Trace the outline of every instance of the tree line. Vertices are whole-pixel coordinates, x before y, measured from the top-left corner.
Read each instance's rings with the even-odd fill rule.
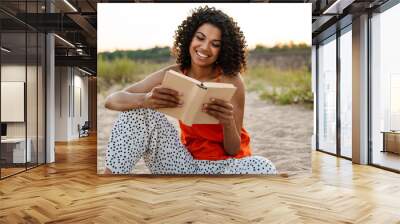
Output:
[[[111,52],[102,52],[97,55],[105,60],[109,60],[110,61],[121,58],[125,58],[133,60],[149,60],[157,62],[165,62],[171,60],[172,56],[170,47],[161,47],[157,46],[152,48],[147,49],[129,50],[118,50]],[[249,57],[253,54],[259,55],[260,54],[273,54],[275,55],[280,53],[285,54],[292,52],[306,52],[310,50],[310,46],[304,43],[297,44],[292,42],[288,42],[290,43],[279,44],[269,47],[262,45],[258,45],[253,49],[249,50]]]

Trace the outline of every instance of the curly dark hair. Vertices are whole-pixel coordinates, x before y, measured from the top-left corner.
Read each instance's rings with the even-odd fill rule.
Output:
[[[180,67],[181,71],[189,68],[191,64],[191,59],[189,49],[190,44],[196,31],[202,24],[209,23],[219,28],[222,34],[221,43],[221,48],[216,62],[221,68],[224,74],[225,75],[234,76],[246,69],[246,42],[243,33],[234,20],[223,12],[212,7],[205,6],[193,10],[191,15],[184,20],[175,32],[175,39],[172,51],[176,58],[176,62]]]

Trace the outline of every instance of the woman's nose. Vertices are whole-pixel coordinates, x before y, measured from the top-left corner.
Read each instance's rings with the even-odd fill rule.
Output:
[[[206,41],[204,41],[201,45],[201,47],[200,45],[201,50],[207,51],[208,52],[209,51],[210,43],[209,43]]]

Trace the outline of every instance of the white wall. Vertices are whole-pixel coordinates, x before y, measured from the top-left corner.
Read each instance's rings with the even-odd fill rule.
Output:
[[[82,80],[82,103],[83,107],[82,108],[82,112],[81,123],[83,124],[84,122],[89,120],[89,89],[88,83],[89,81],[87,76],[81,78]]]
[[[2,81],[25,81],[25,76],[26,72],[25,69],[26,69],[25,65],[2,65],[1,68],[1,75]],[[29,70],[29,65],[28,68]]]
[[[68,101],[69,99],[68,92],[69,84],[68,67],[56,67],[55,70],[55,128],[55,141],[68,141],[68,119],[69,115],[68,113],[69,105]]]
[[[56,67],[56,95],[55,104],[56,108],[55,112],[56,120],[56,135],[55,137],[56,141],[67,141],[79,138],[78,127],[78,123],[81,127],[88,118],[88,79],[80,71],[75,68],[69,67]],[[81,106],[81,114],[79,108],[80,104]]]
[[[46,35],[46,75],[45,79],[46,83],[46,163],[55,162],[55,132],[56,128],[55,115],[55,94],[56,90],[55,85],[55,43],[54,34],[50,33]],[[50,12],[54,10],[51,5],[49,0],[48,2],[47,0],[46,5],[50,10]]]
[[[25,65],[2,65],[1,68],[1,81],[18,81],[25,82],[26,69]],[[10,137],[25,137],[25,122],[9,122],[7,126],[7,136]],[[7,108],[1,108],[1,110],[7,110]],[[30,69],[28,65],[28,70],[32,69],[31,68]]]

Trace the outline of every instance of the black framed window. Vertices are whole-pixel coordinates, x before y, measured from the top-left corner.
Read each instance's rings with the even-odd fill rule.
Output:
[[[318,150],[324,151],[329,153],[336,154],[336,35],[332,35],[331,37],[320,43],[318,47],[317,60],[318,65],[317,72],[318,97],[317,98],[318,109],[317,113],[318,119],[317,126],[318,124]]]
[[[387,4],[380,7],[384,10],[379,10],[370,17],[370,58],[371,62],[370,75],[370,97],[369,101],[370,105],[370,151],[369,155],[371,164],[384,168],[400,172],[400,75],[400,66],[397,55],[400,50],[400,43],[398,42],[400,35],[397,31],[398,23],[400,20],[400,4],[393,5],[393,1],[389,1]]]
[[[336,32],[318,43],[316,56],[317,86],[316,91],[317,97],[317,115],[316,113],[317,137],[316,141],[317,150],[351,160],[352,154],[352,62],[352,28],[351,21],[345,16],[343,24],[349,24],[339,29],[335,24],[331,25],[336,27]]]
[[[339,109],[340,113],[340,155],[343,157],[352,158],[352,25],[348,25],[348,26],[340,31],[340,35],[339,40],[340,44],[339,48],[340,78],[339,82],[340,88],[339,94],[340,100],[340,105]]]
[[[45,0],[37,1],[1,1],[0,6],[0,35],[1,55],[0,60],[1,102],[0,109],[2,117],[1,122],[3,128],[2,139],[0,146],[0,178],[2,179],[45,163],[45,66],[46,53],[45,48],[46,43],[45,34],[41,32],[29,24],[24,22],[29,14],[45,13]]]

